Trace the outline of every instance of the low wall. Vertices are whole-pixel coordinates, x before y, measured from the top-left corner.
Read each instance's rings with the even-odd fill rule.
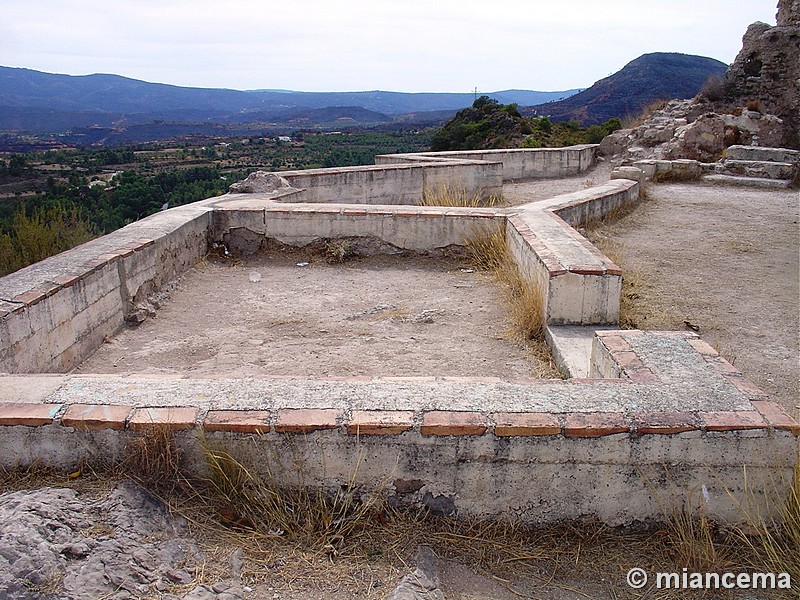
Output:
[[[200,260],[207,252],[209,240],[225,242],[244,252],[254,252],[267,237],[294,245],[304,245],[320,239],[368,237],[402,250],[427,251],[462,244],[509,217],[507,236],[519,262],[543,286],[548,323],[612,323],[617,321],[620,271],[559,217],[559,213],[576,226],[628,201],[636,183],[624,180],[512,210],[390,206],[418,202],[426,190],[453,186],[485,194],[497,193],[507,168],[516,176],[551,163],[562,169],[579,168],[593,157],[594,145],[568,149],[489,151],[478,153],[445,153],[432,160],[429,155],[404,155],[416,164],[325,169],[280,174],[292,187],[265,194],[231,194],[158,213],[115,232],[0,279],[0,372],[43,372],[68,370],[81,362],[130,318],[142,319],[147,310],[140,305]],[[453,157],[468,155],[499,159],[491,163]]]
[[[231,250],[245,254],[255,253],[268,238],[288,245],[303,246],[321,240],[366,238],[376,240],[388,246],[387,250],[401,250],[419,252],[427,252],[454,246],[464,246],[465,240],[487,233],[493,223],[502,224],[504,217],[491,209],[469,208],[403,207],[356,206],[343,204],[329,204],[323,207],[311,207],[299,205],[278,205],[254,199],[220,207],[215,211],[212,232],[213,239],[223,241]]]
[[[672,332],[598,331],[592,341],[590,379],[506,381],[490,378],[294,378],[200,379],[175,376],[41,375],[43,371],[68,371],[141,309],[136,307],[203,258],[210,243],[223,241],[243,252],[255,251],[268,237],[298,245],[331,238],[373,238],[399,249],[425,251],[463,243],[467,238],[502,226],[518,264],[543,290],[547,323],[614,323],[618,317],[621,270],[573,229],[637,200],[639,183],[626,179],[529,205],[504,209],[369,205],[374,200],[418,198],[426,188],[464,178],[473,186],[507,175],[503,155],[491,164],[425,156],[413,166],[371,167],[287,175],[290,186],[271,193],[233,194],[169,210],[0,279],[0,371],[38,375],[0,375],[0,467],[35,465],[65,467],[120,459],[142,432],[157,428],[170,430],[184,456],[186,472],[205,476],[204,444],[221,444],[257,472],[267,469],[285,483],[296,483],[297,467],[313,485],[335,488],[355,477],[362,490],[379,492],[390,501],[460,516],[506,518],[538,523],[592,517],[614,524],[664,517],[703,498],[702,513],[721,520],[740,520],[742,502],[772,516],[781,509],[761,492],[773,489],[778,499],[787,491],[797,459],[799,425],[696,335]],[[318,203],[291,202],[306,197]]]
[[[97,349],[106,337],[114,335],[136,309],[136,305],[192,267],[207,254],[210,214],[204,202],[153,215],[117,231],[35,264],[0,279],[0,372],[39,372],[66,371],[76,366]]]
[[[371,411],[349,414],[327,408],[333,419],[302,424],[305,432],[282,431],[281,419],[303,409],[261,410],[239,415],[181,407],[172,412],[189,415],[190,422],[174,422],[176,445],[183,458],[183,472],[189,476],[208,477],[204,448],[218,448],[230,453],[255,476],[284,485],[304,484],[333,491],[354,482],[359,491],[384,498],[391,504],[431,508],[437,513],[461,517],[505,519],[539,524],[591,517],[612,525],[667,519],[683,508],[725,522],[742,521],[741,505],[765,517],[777,517],[779,508],[755,490],[788,490],[796,437],[787,431],[770,430],[764,421],[758,429],[718,431],[699,421],[691,430],[672,434],[638,433],[619,415],[592,415],[592,419],[608,418],[617,425],[603,433],[577,424],[586,419],[580,415],[529,414],[523,415],[401,411],[394,413]],[[122,417],[121,430],[71,416],[79,411],[101,411],[101,406],[45,406],[56,412],[41,426],[0,426],[0,466],[11,469],[21,464],[37,464],[67,470],[82,465],[101,465],[121,460],[144,428],[131,422],[140,417],[133,411]],[[356,423],[378,417],[385,422],[363,427]],[[732,457],[748,457],[745,464],[731,463]],[[119,413],[119,407],[106,407],[107,414]],[[699,506],[704,490],[709,500]]]
[[[291,186],[302,190],[300,197],[290,197],[291,202],[321,203],[376,204],[384,205],[419,204],[427,190],[450,187],[465,191],[469,194],[484,198],[502,194],[503,165],[498,162],[484,162],[465,160],[449,160],[445,161],[422,161],[411,164],[392,164],[283,172],[279,173]]]
[[[377,165],[386,165],[398,163],[423,161],[435,158],[439,160],[445,159],[470,160],[502,163],[502,176],[504,181],[545,178],[555,178],[578,174],[591,168],[595,163],[597,144],[588,144],[561,148],[507,149],[486,150],[384,155],[376,156],[375,161]]]
[[[378,494],[393,504],[425,507],[446,515],[511,519],[532,523],[554,523],[566,519],[595,518],[613,525],[668,518],[681,509],[731,523],[743,520],[742,506],[764,518],[778,517],[797,461],[799,425],[693,333],[601,330],[594,339],[593,368],[598,379],[501,382],[493,378],[421,377],[303,379],[299,378],[188,379],[178,376],[114,376],[67,375],[33,378],[9,376],[0,379],[0,389],[17,402],[0,402],[0,468],[36,464],[68,469],[81,465],[103,465],[124,459],[131,444],[148,431],[170,431],[182,456],[184,473],[207,477],[204,449],[225,449],[252,472],[287,485],[303,484],[333,490],[354,481],[361,492]]]
[[[574,229],[600,219],[608,213],[633,204],[638,200],[639,186],[635,181],[615,180],[601,186],[559,196],[519,208],[517,214],[509,217],[506,235],[511,251],[519,265],[524,266],[527,275],[541,286],[547,324],[613,324],[618,322],[622,277],[622,270],[599,251]]]

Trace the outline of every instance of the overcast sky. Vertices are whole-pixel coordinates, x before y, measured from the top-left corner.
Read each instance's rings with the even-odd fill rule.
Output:
[[[776,0],[197,0],[0,0],[0,65],[67,74],[114,73],[143,80],[187,86],[245,89],[279,88],[306,91],[358,91],[362,90],[484,92],[515,88],[554,91],[589,86],[644,53],[663,51],[702,55],[731,63],[741,47],[741,38],[750,22],[762,21],[775,25]]]

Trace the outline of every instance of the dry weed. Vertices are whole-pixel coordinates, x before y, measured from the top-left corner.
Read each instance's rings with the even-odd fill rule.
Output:
[[[544,340],[545,317],[543,292],[538,282],[524,276],[520,271],[507,245],[504,229],[497,227],[487,234],[475,236],[465,242],[471,253],[473,263],[477,269],[491,272],[501,285],[509,312],[511,324],[508,336],[521,342]]]
[[[177,487],[182,480],[180,460],[180,452],[174,438],[174,432],[167,427],[154,425],[145,429],[128,443],[121,466],[122,471],[130,473],[133,478],[143,485],[157,489]]]
[[[736,530],[739,539],[750,552],[753,566],[763,568],[774,573],[788,573],[793,582],[800,582],[800,508],[800,459],[794,469],[792,481],[786,498],[780,498],[774,489],[764,496],[773,502],[780,502],[779,516],[775,518],[765,516],[751,506],[743,505],[742,509],[747,519],[747,527],[741,527]]]
[[[479,191],[470,193],[465,189],[450,185],[442,185],[432,188],[427,188],[424,190],[422,200],[418,203],[422,206],[455,207],[491,207],[503,205],[504,201],[502,195],[494,195],[486,196]]]
[[[781,518],[775,521],[754,516],[747,527],[724,530],[702,513],[678,510],[658,528],[614,529],[597,522],[576,522],[534,528],[517,522],[436,517],[425,511],[399,510],[362,502],[358,495],[320,494],[316,488],[280,490],[269,478],[263,479],[221,447],[206,450],[212,477],[194,481],[180,474],[173,484],[149,489],[185,519],[204,552],[193,569],[193,584],[212,583],[229,576],[230,563],[240,562],[242,581],[247,585],[266,583],[275,590],[346,591],[346,597],[383,598],[399,576],[413,568],[409,562],[419,545],[429,545],[441,559],[465,565],[525,598],[534,589],[547,598],[552,590],[570,591],[573,597],[596,597],[598,587],[604,590],[603,597],[629,597],[624,573],[634,566],[653,572],[748,572],[788,572],[799,582],[800,516],[800,465]],[[701,590],[644,590],[647,598],[726,597],[721,589],[705,595]],[[47,483],[43,473],[23,471],[17,476],[7,471],[4,475],[37,486]],[[164,457],[136,465],[170,465],[173,457],[170,450]],[[133,474],[129,462],[123,472],[144,482],[152,481],[151,473]],[[224,510],[233,506],[244,521],[227,521]],[[278,523],[297,528],[295,534],[277,532]],[[342,489],[355,490],[356,464],[353,478]],[[580,581],[592,582],[592,591],[582,588]],[[87,470],[87,477],[107,478]],[[58,593],[58,581],[53,579],[53,592]]]
[[[336,553],[341,546],[377,512],[381,510],[382,490],[366,491],[356,483],[359,465],[355,465],[350,480],[333,492],[314,488],[304,483],[301,475],[297,485],[279,485],[273,473],[268,469],[266,478],[256,475],[239,460],[223,448],[205,447],[206,462],[210,472],[209,486],[222,503],[219,513],[222,522],[232,527],[252,530],[263,535],[282,537],[300,543],[304,546],[323,549],[327,552]]]
[[[638,116],[629,115],[622,119],[623,124],[623,128],[629,129],[637,127],[645,122],[650,116],[666,107],[669,100],[659,99],[651,102],[642,109]]]

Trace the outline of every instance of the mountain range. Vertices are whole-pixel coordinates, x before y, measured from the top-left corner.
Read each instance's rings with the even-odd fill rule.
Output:
[[[282,90],[262,90],[244,91],[225,89],[194,88],[146,82],[115,75],[98,74],[82,76],[51,74],[22,68],[0,67],[0,130],[61,131],[65,124],[109,126],[117,123],[138,124],[156,121],[217,123],[226,125],[257,122],[288,123],[323,123],[339,119],[363,123],[378,123],[396,120],[413,120],[415,113],[452,112],[471,104],[476,96],[468,93],[410,93],[379,91],[347,92],[302,92]],[[503,102],[528,105],[566,98],[580,89],[552,92],[509,90],[493,92],[492,96]]]
[[[601,123],[613,117],[636,117],[653,101],[676,98],[685,99],[694,97],[710,77],[725,75],[728,65],[712,58],[676,53],[650,53],[643,55],[628,63],[619,71],[597,82],[590,87],[563,100],[531,107],[520,112],[524,114],[536,113],[549,116],[552,121],[565,121],[573,118],[585,126]]]
[[[454,116],[457,111],[471,105],[476,96],[468,93],[411,93],[380,91],[348,92],[302,92],[270,89],[246,91],[226,89],[194,88],[147,82],[116,75],[100,74],[77,76],[46,73],[24,68],[0,67],[0,133],[62,134],[63,141],[82,145],[94,143],[124,144],[189,135],[231,135],[288,132],[299,129],[332,128],[375,125],[385,127],[397,124],[442,124]],[[588,88],[549,92],[525,90],[504,90],[487,94],[502,104],[517,103],[523,114],[546,115],[556,121],[575,119],[585,125],[602,122],[609,118],[636,115],[653,100],[693,97],[710,76],[723,74],[728,66],[711,58],[673,53],[645,54],[629,63],[619,71]]]

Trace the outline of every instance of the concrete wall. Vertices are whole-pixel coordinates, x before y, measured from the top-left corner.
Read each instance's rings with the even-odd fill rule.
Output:
[[[464,190],[469,194],[484,198],[501,193],[503,177],[501,164],[496,162],[458,161],[431,161],[426,160],[407,164],[384,163],[378,166],[365,166],[283,172],[279,174],[294,187],[303,190],[301,199],[289,198],[291,202],[369,204],[391,205],[404,204],[418,204],[426,190],[448,187]]]
[[[516,211],[524,231],[507,230],[507,236],[520,266],[542,286],[548,323],[612,323],[617,320],[620,277],[614,266],[556,215],[561,214],[575,227],[629,202],[636,184],[624,180],[514,210],[387,206],[392,204],[417,203],[425,192],[449,186],[485,195],[497,193],[505,175],[530,175],[533,168],[549,174],[554,165],[563,171],[590,164],[595,146],[572,149],[451,153],[435,157],[403,155],[411,164],[290,172],[282,175],[292,186],[290,194],[281,189],[272,194],[233,194],[162,212],[84,245],[0,279],[0,370],[7,372],[67,371],[94,351],[106,336],[113,335],[148,297],[195,264],[207,252],[209,236],[244,252],[255,251],[266,237],[297,246],[324,238],[373,238],[400,250],[427,251],[465,243]],[[479,155],[494,162],[471,160]]]
[[[682,509],[725,522],[742,522],[742,505],[762,517],[778,517],[797,456],[797,435],[787,428],[770,426],[759,411],[720,426],[713,413],[697,413],[678,429],[667,430],[657,416],[614,413],[518,413],[415,411],[363,411],[260,408],[247,411],[200,411],[194,407],[138,409],[124,406],[45,405],[38,423],[18,424],[10,414],[14,409],[0,403],[0,468],[34,464],[68,470],[77,466],[110,464],[124,459],[131,444],[146,430],[171,431],[182,458],[184,475],[208,477],[205,449],[222,450],[232,456],[254,476],[285,486],[304,485],[333,491],[354,482],[361,493],[377,496],[395,505],[428,508],[442,514],[464,517],[506,519],[539,524],[592,517],[611,525],[668,519]],[[302,420],[287,428],[285,413],[302,412]],[[156,420],[150,423],[141,419],[143,410]],[[775,409],[762,402],[765,416]],[[181,397],[180,381],[172,388]],[[171,410],[172,417],[158,418]]]
[[[211,217],[202,205],[193,205],[158,214],[0,279],[0,372],[63,372],[75,367],[97,349],[105,337],[116,333],[139,303],[196,264],[207,253],[207,232]]]
[[[386,155],[376,156],[376,164],[383,165],[408,162],[415,162],[431,159],[443,159],[472,160],[502,163],[502,175],[504,181],[545,178],[554,178],[574,175],[589,169],[594,165],[597,145],[589,144],[562,148],[506,149]]]
[[[425,252],[456,245],[463,246],[467,239],[484,234],[493,223],[503,223],[504,217],[489,209],[420,207],[403,207],[385,208],[369,206],[357,207],[341,204],[330,204],[323,207],[305,207],[301,205],[269,205],[254,199],[246,209],[241,202],[234,207],[221,206],[214,213],[212,232],[213,239],[224,241],[232,250],[246,254],[255,252],[269,238],[292,246],[302,246],[321,240],[352,238],[374,239],[397,250]]]
[[[510,216],[506,236],[512,254],[528,275],[540,284],[545,305],[546,324],[612,324],[618,322],[622,275],[621,269],[594,247],[574,229],[600,219],[608,213],[630,206],[638,200],[639,186],[635,181],[615,180],[601,186],[559,196],[529,205],[517,207],[517,214]]]
[[[775,516],[789,484],[797,457],[800,426],[704,342],[684,333],[597,331],[592,349],[590,380],[508,382],[491,379],[423,377],[302,381],[294,378],[193,380],[166,376],[0,375],[0,467],[39,464],[63,468],[124,458],[127,445],[148,428],[167,428],[183,451],[188,473],[204,476],[203,444],[220,444],[260,474],[267,469],[285,483],[297,483],[299,474],[315,485],[334,489],[354,477],[364,491],[376,491],[391,501],[462,516],[520,519],[536,524],[591,516],[612,524],[664,517],[703,498],[703,513],[717,519],[739,520],[742,501]],[[527,178],[539,159],[563,169],[575,168],[570,149],[548,154],[534,151],[485,153],[493,162],[403,156],[398,167],[373,167],[288,174],[293,189],[267,194],[233,194],[166,211],[0,279],[0,371],[15,373],[69,370],[115,332],[146,298],[201,260],[211,241],[222,240],[250,251],[269,237],[296,245],[327,238],[375,238],[396,248],[424,251],[460,243],[500,226],[521,269],[542,288],[548,323],[613,323],[618,317],[621,270],[573,229],[637,200],[639,184],[626,179],[514,209],[469,209],[363,205],[376,201],[391,203],[416,201],[427,188],[461,182],[486,192],[502,178]],[[593,146],[578,151],[578,163],[593,153]],[[304,197],[312,203],[286,203]]]

